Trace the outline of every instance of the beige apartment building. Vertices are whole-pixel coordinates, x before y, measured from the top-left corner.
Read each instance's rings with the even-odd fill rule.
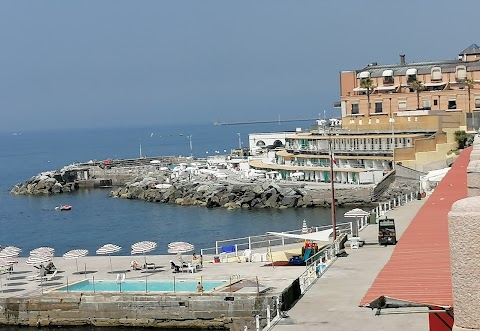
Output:
[[[446,128],[463,128],[469,131],[480,127],[480,46],[473,44],[458,54],[458,59],[453,60],[407,63],[405,55],[400,55],[399,63],[395,64],[383,65],[372,63],[360,70],[344,71],[340,72],[340,85],[342,120],[342,128],[359,131],[368,130],[387,130],[404,131],[433,130],[439,132]]]

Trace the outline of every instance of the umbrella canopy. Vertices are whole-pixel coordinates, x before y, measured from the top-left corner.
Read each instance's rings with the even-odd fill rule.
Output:
[[[75,250],[71,250],[65,253],[63,256],[66,259],[75,259],[76,263],[77,271],[78,273],[78,258],[81,257],[88,255],[88,250],[84,249],[73,249]]]
[[[145,253],[153,251],[157,246],[157,243],[150,241],[143,241],[135,243],[131,247],[132,251],[131,254],[145,254]]]
[[[194,250],[194,245],[187,242],[173,242],[168,244],[168,253],[174,253],[172,254],[179,253],[184,253],[189,252]]]
[[[146,265],[147,264],[146,257],[146,253],[152,251],[157,247],[157,243],[150,241],[143,241],[135,243],[131,247],[132,251],[131,252],[132,255],[137,254],[144,254],[145,264]]]
[[[52,256],[48,255],[30,255],[26,261],[27,266],[28,265],[38,265],[46,263],[52,261]]]
[[[50,247],[40,247],[35,249],[31,251],[30,252],[30,256],[41,255],[48,255],[53,256],[54,254],[54,249]]]
[[[104,245],[98,249],[97,248],[96,254],[103,255],[109,255],[111,268],[111,271],[113,271],[111,256],[111,254],[115,253],[121,250],[122,248],[119,246],[112,244],[106,244]]]
[[[344,217],[350,218],[361,217],[365,217],[370,215],[370,212],[365,211],[359,208],[356,208],[349,211],[344,214]]]
[[[21,250],[21,249],[18,248],[13,246],[8,246],[6,247],[0,251],[0,259],[7,259],[16,257],[20,254]]]
[[[96,250],[96,254],[103,255],[112,254],[117,252],[121,250],[122,248],[122,247],[112,244],[106,244]]]
[[[309,230],[305,219],[304,218],[302,225],[301,233],[303,234],[308,233]]]

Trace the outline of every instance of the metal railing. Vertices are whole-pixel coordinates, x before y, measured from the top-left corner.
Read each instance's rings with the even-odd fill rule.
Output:
[[[265,248],[277,246],[282,246],[290,244],[297,243],[299,239],[281,238],[266,234],[260,235],[252,236],[214,241],[216,246],[212,247],[202,248],[200,251],[202,255],[215,255],[219,257],[219,259],[228,261],[231,258],[237,259],[240,258],[239,252],[246,249],[252,250],[261,248]],[[350,222],[337,223],[337,230],[343,232],[350,228]],[[323,226],[317,226],[309,229],[314,232],[325,230],[331,227],[331,225],[327,225]],[[297,230],[284,231],[283,233],[294,234],[302,234],[302,228]]]

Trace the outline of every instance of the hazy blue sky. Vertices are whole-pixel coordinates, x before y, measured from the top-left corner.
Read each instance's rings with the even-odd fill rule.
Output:
[[[31,1],[0,1],[0,130],[20,130],[34,128],[162,125],[169,123],[205,123],[218,121],[306,118],[340,113],[333,109],[333,103],[339,100],[339,71],[361,68],[371,62],[386,64],[399,62],[399,54],[406,54],[407,62],[456,58],[457,54],[472,43],[480,43],[477,26],[480,1],[407,0],[399,1],[372,0],[300,1],[265,0],[239,1],[180,0],[162,1]]]

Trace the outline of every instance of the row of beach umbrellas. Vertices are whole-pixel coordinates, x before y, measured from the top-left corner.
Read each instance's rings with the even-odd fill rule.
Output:
[[[38,265],[47,263],[53,261],[54,249],[50,247],[40,247],[31,251],[26,261],[26,264],[31,265]],[[14,246],[7,246],[0,251],[0,266],[7,266],[16,263],[13,259],[17,257],[23,251],[19,248]],[[145,264],[146,262],[146,253],[150,252],[156,249],[157,243],[150,241],[141,241],[131,245],[131,254],[141,254],[145,255]],[[186,242],[173,242],[168,245],[168,253],[179,254],[189,252],[194,250],[194,245]],[[97,255],[109,255],[110,261],[110,266],[112,270],[111,254],[119,252],[123,247],[116,245],[110,243],[104,245],[95,251]],[[63,259],[76,259],[77,272],[78,270],[78,258],[84,257],[88,255],[88,250],[84,249],[74,249],[63,254]]]

